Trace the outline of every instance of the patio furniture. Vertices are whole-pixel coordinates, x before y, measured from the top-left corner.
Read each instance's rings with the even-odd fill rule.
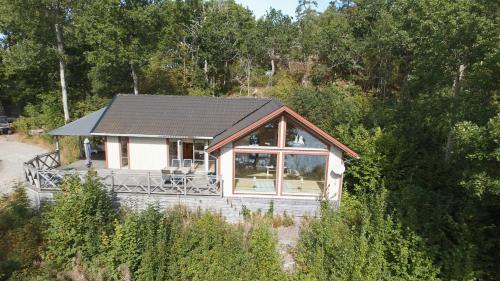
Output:
[[[181,159],[172,159],[172,167],[181,167]]]
[[[192,159],[185,159],[184,158],[183,167],[192,167],[193,164]]]
[[[265,166],[266,170],[266,175],[269,176],[270,174],[270,172],[275,171],[276,171],[276,170],[273,165],[268,165],[270,166]]]
[[[168,185],[172,184],[171,171],[169,170],[161,170],[162,175],[162,179],[163,185],[167,184]]]

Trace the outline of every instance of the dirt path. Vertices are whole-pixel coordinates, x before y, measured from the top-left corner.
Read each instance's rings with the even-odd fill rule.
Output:
[[[22,164],[36,155],[47,152],[47,149],[17,141],[17,135],[0,135],[0,195],[3,194],[9,193],[16,182],[24,181],[23,169]]]

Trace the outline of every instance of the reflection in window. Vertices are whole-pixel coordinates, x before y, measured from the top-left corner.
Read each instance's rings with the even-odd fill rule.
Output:
[[[283,183],[283,193],[299,193],[318,194],[322,194],[325,186],[325,178],[326,156],[286,154],[285,157]]]
[[[235,192],[269,192],[276,193],[276,171],[277,155],[273,154],[247,153],[236,153],[235,158]]]
[[[325,149],[328,147],[325,144],[308,132],[299,126],[292,122],[287,122],[286,129],[286,147],[297,147],[314,148],[318,148]]]
[[[194,140],[193,143],[193,151],[194,157],[193,161],[196,163],[203,164],[204,158],[204,150],[205,142],[200,140]]]
[[[274,120],[260,127],[256,130],[246,136],[235,142],[235,146],[277,146],[278,140],[278,129],[279,119]]]
[[[169,140],[169,165],[173,165],[171,160],[178,159],[178,151],[177,140]]]

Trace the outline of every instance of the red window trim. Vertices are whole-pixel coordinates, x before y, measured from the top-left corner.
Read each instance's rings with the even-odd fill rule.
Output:
[[[252,195],[277,195],[278,197],[278,167],[276,170],[276,174],[275,178],[276,184],[276,190],[274,193],[270,192],[235,192],[235,157],[236,153],[246,153],[251,154],[249,153],[270,154],[276,154],[277,160],[277,168],[278,166],[279,156],[278,152],[264,152],[260,151],[254,152],[249,152],[241,151],[243,152],[238,151],[238,152],[233,149],[232,156],[233,160],[232,163],[233,167],[232,172],[232,194],[235,195],[247,194]]]
[[[208,149],[209,154],[210,153],[223,146],[241,137],[246,135],[254,130],[254,129],[285,112],[291,116],[304,126],[302,127],[309,128],[313,132],[318,135],[324,138],[328,142],[336,146],[347,153],[356,158],[360,158],[358,154],[346,146],[312,123],[307,120],[303,117],[288,107],[284,106],[257,121],[251,125],[243,129],[221,141]]]
[[[296,126],[300,127],[301,128],[310,134],[318,139],[318,141],[322,143],[328,148],[329,144],[327,140],[316,132],[312,131],[311,129],[306,126],[301,125],[301,122],[295,119],[294,117],[290,116],[286,116],[285,119],[285,124],[287,124],[286,119],[287,119]],[[283,141],[283,147],[286,148],[294,148],[292,147],[286,146],[286,129]],[[327,149],[325,148],[307,148],[310,149]]]
[[[327,198],[328,183],[329,165],[329,159],[330,155],[329,153],[325,154],[313,154],[293,153],[283,153],[283,157],[282,158],[284,164],[284,159],[286,154],[290,154],[309,155],[322,156],[326,156],[325,169],[325,176],[324,181],[323,194],[314,196],[319,197]],[[307,194],[302,194],[283,193],[283,192],[279,195],[282,196],[312,196]],[[283,182],[283,178],[282,176],[282,180]]]
[[[252,149],[233,148],[233,159],[232,164],[233,168],[232,175],[232,194],[238,195],[243,194],[268,195],[284,196],[323,197],[327,196],[328,184],[329,164],[330,150],[320,151],[288,150],[276,149],[268,149],[264,148]],[[283,181],[284,163],[284,159],[286,154],[305,155],[322,156],[326,156],[325,169],[324,185],[323,190],[323,194],[318,195],[306,194],[301,194],[283,193]],[[277,158],[276,183],[276,193],[264,192],[235,192],[235,157],[236,153],[245,153],[250,154],[254,153],[263,154],[276,154]]]

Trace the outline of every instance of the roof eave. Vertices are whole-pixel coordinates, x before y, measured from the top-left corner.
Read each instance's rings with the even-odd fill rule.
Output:
[[[207,151],[211,153],[225,145],[249,133],[256,128],[264,124],[270,120],[276,117],[285,112],[289,114],[293,117],[324,138],[329,142],[348,154],[357,159],[361,158],[357,153],[312,123],[297,113],[287,106],[283,104],[283,106],[254,123],[243,130],[241,130],[234,134],[225,138],[214,144],[210,144]]]

